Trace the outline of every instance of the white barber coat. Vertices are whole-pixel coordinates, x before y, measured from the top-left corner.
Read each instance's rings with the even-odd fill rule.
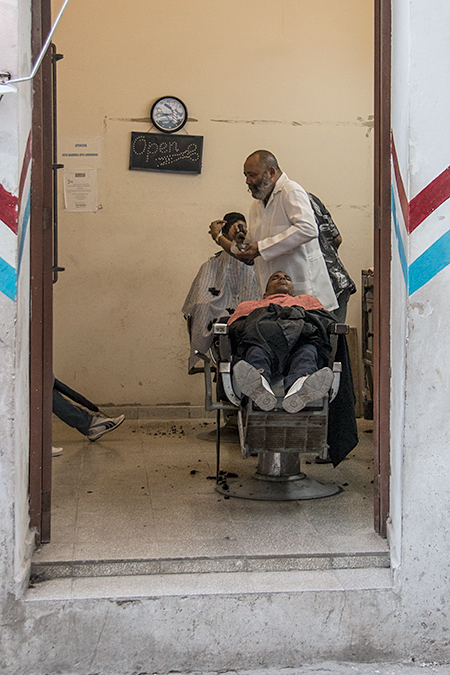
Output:
[[[290,180],[284,172],[277,181],[266,206],[261,200],[254,200],[250,208],[249,217],[249,241],[257,241],[260,254],[254,261],[256,275],[261,294],[263,294],[269,277],[276,271],[283,271],[291,277],[294,287],[294,295],[308,294],[317,297],[325,308],[330,311],[338,307],[336,299],[319,243],[317,226],[307,193],[299,184]]]

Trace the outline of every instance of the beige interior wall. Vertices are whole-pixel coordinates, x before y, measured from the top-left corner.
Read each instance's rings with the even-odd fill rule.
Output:
[[[130,3],[72,0],[55,35],[55,44],[65,58],[59,64],[59,135],[64,136],[101,136],[103,164],[98,177],[100,210],[96,213],[65,213],[60,199],[60,264],[66,268],[55,288],[55,368],[56,376],[101,404],[203,402],[202,376],[187,376],[188,337],[180,308],[201,262],[218,250],[207,233],[209,222],[230,210],[248,211],[251,201],[241,172],[244,159],[253,150],[264,147],[275,153],[283,170],[327,203],[344,238],[341,250],[343,260],[359,287],[360,270],[372,265],[373,17],[371,0],[278,0],[226,0],[168,0],[164,3],[139,0]],[[181,133],[205,136],[202,175],[195,176],[128,170],[131,131],[150,131],[149,109],[158,96],[176,95],[186,102],[191,120]],[[349,301],[349,324],[360,326],[360,293]]]

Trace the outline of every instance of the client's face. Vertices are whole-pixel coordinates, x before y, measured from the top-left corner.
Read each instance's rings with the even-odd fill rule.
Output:
[[[289,275],[283,272],[279,271],[271,275],[267,284],[266,291],[264,297],[277,294],[288,294],[292,296],[294,295],[293,283]]]

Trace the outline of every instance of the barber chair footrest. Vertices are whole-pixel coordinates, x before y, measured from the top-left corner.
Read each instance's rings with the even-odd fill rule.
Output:
[[[218,484],[216,487],[216,491],[225,496],[254,500],[273,501],[292,501],[318,499],[335,495],[342,492],[342,488],[337,485],[328,483],[322,483],[313,479],[309,478],[304,474],[300,474],[295,480],[291,480],[279,482],[269,481],[265,481],[252,476],[248,478],[228,480]]]
[[[321,410],[304,410],[296,414],[285,413],[277,411],[277,413],[251,412],[248,418],[247,434],[246,439],[251,452],[293,452],[300,453],[319,452],[326,447],[327,437],[327,418],[328,408],[326,404]]]

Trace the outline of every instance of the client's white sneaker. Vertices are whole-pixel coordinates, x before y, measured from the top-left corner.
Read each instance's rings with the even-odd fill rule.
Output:
[[[309,403],[323,398],[328,392],[331,386],[333,379],[333,371],[329,368],[325,367],[309,375],[297,379],[288,391],[282,403],[283,409],[290,413],[295,413],[303,409]]]
[[[276,397],[267,380],[263,377],[259,371],[246,361],[241,360],[233,367],[233,373],[236,383],[243,394],[244,394],[254,401],[261,410],[269,411],[275,408],[277,402]]]

